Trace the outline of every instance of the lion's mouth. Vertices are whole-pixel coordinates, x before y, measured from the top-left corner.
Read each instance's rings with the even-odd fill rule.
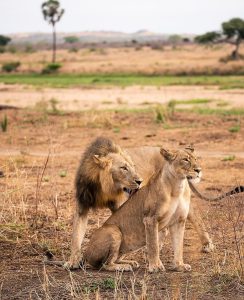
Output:
[[[140,188],[134,189],[130,189],[125,187],[124,186],[123,191],[126,192],[129,196],[130,197],[135,194],[138,190]]]

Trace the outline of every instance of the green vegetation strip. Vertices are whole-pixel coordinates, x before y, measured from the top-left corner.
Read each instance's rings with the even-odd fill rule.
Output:
[[[143,85],[165,86],[168,85],[216,85],[223,89],[240,88],[244,88],[244,76],[164,76],[154,75],[150,76],[148,75],[118,74],[101,74],[97,75],[89,74],[60,74],[52,75],[30,74],[0,74],[0,82],[7,84],[20,84],[31,85],[39,87],[43,87],[66,88],[74,86],[118,86]]]

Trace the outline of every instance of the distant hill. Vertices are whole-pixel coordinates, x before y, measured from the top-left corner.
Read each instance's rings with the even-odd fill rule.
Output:
[[[69,36],[74,36],[78,37],[80,42],[85,43],[104,43],[102,42],[113,43],[130,42],[132,41],[140,43],[158,41],[166,41],[170,35],[168,34],[163,34],[150,32],[146,30],[141,30],[134,33],[128,33],[108,31],[94,31],[72,32],[68,33],[58,32],[57,37],[57,43],[60,44],[64,42],[64,37]],[[18,44],[29,43],[33,44],[42,43],[52,43],[52,33],[36,33],[21,33],[11,34],[12,42]],[[182,37],[191,39],[195,36],[191,34],[183,34]]]

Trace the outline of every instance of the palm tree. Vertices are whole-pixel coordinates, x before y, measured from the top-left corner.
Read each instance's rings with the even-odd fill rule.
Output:
[[[52,62],[54,63],[56,59],[56,33],[55,26],[56,24],[61,18],[64,13],[64,9],[60,8],[60,4],[59,1],[55,0],[48,0],[43,3],[41,9],[42,7],[42,11],[44,18],[48,23],[52,25],[53,31],[53,49]]]

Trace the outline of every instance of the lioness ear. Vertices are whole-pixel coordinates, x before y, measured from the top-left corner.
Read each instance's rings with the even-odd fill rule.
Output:
[[[103,169],[107,167],[110,164],[111,160],[109,158],[105,157],[101,157],[98,155],[93,155],[93,159],[96,164],[100,166],[99,167],[103,168]]]
[[[162,148],[161,147],[160,152],[164,158],[168,161],[173,161],[175,158],[175,154],[172,152],[166,149]]]
[[[189,145],[184,149],[192,153],[194,152],[194,148],[192,144]]]

